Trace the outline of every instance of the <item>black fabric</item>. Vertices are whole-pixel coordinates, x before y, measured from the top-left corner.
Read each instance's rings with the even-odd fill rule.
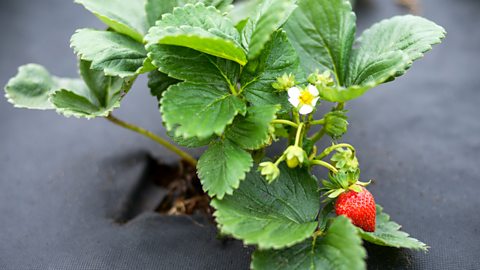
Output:
[[[152,209],[156,202],[142,199],[138,192],[160,194],[158,190],[142,182],[151,162],[149,155],[172,162],[174,156],[138,135],[120,129],[101,119],[93,120],[66,119],[54,113],[15,109],[2,98],[0,106],[0,269],[248,269],[251,250],[237,241],[217,239],[215,227],[200,217],[165,217],[150,211],[144,212],[123,226],[113,221],[120,216],[135,216],[137,209]],[[345,140],[357,146],[364,179],[372,178],[376,180],[370,188],[377,201],[407,232],[432,246],[428,253],[399,250],[368,245],[370,269],[480,269],[480,214],[479,178],[480,124],[479,118],[480,78],[477,73],[480,56],[480,2],[476,0],[423,0],[422,7],[423,15],[445,27],[449,33],[447,39],[413,67],[405,76],[370,92],[360,99],[349,104],[350,130]],[[75,58],[68,44],[69,37],[78,27],[104,27],[80,6],[64,0],[5,0],[0,2],[0,84],[4,85],[19,65],[31,62],[41,63],[58,76],[77,76]],[[117,115],[164,135],[155,100],[150,97],[143,76],[124,102]],[[394,0],[361,1],[358,16],[360,30],[381,19],[406,12],[394,5]]]

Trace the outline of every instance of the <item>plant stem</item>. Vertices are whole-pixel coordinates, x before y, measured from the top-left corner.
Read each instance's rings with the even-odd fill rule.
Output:
[[[338,148],[340,148],[345,147],[350,149],[354,152],[355,152],[355,148],[352,145],[344,143],[340,143],[342,144],[337,144],[329,147],[324,150],[316,159],[322,159],[327,156],[334,150]]]
[[[325,132],[326,131],[322,128],[319,132],[315,133],[310,139],[313,143],[317,142],[319,140],[324,136]]]
[[[325,124],[325,120],[323,117],[322,119],[316,120],[310,122],[311,125],[323,125]]]
[[[291,121],[282,119],[276,119],[271,122],[274,124],[282,124],[289,125],[293,127],[298,128],[298,124],[295,123]]]
[[[335,174],[339,172],[338,171],[334,166],[327,162],[320,160],[313,160],[309,162],[311,163],[310,164],[323,166],[324,167],[335,173]]]
[[[138,133],[154,141],[180,156],[183,160],[187,162],[195,168],[197,164],[197,160],[187,153],[178,148],[164,139],[151,132],[147,130],[132,124],[123,121],[117,118],[110,114],[105,118],[111,122],[122,127]]]
[[[302,137],[302,128],[303,130],[304,123],[300,123],[298,127],[295,139],[295,146],[299,146],[301,137]]]

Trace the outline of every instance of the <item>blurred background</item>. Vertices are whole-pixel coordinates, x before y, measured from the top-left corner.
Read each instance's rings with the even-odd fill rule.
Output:
[[[51,111],[37,111],[14,109],[4,98],[0,98],[0,269],[248,269],[251,249],[236,241],[217,240],[215,227],[200,217],[167,217],[158,215],[149,208],[152,203],[147,200],[140,206],[130,205],[138,196],[139,182],[149,170],[150,155],[162,160],[174,160],[174,156],[140,136],[118,128],[101,119],[91,120],[67,119]],[[363,177],[376,179],[370,188],[378,203],[409,233],[432,247],[428,253],[369,246],[369,269],[480,269],[480,263],[480,153],[480,78],[478,74],[480,58],[480,0],[357,0],[358,33],[381,19],[412,12],[419,14],[446,28],[447,38],[413,66],[405,76],[371,91],[363,97],[348,104],[350,128],[344,141],[357,146]],[[28,63],[40,63],[56,76],[77,77],[76,59],[69,45],[70,36],[79,28],[105,28],[97,19],[71,0],[1,0],[0,8],[0,83],[3,87],[16,72],[18,66]],[[160,134],[164,134],[156,100],[150,96],[145,77],[141,77],[115,114]],[[133,219],[124,225],[114,222],[118,212],[128,207],[134,207]]]

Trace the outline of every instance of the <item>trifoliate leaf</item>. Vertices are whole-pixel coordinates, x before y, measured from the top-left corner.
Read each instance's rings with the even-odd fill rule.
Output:
[[[65,89],[53,93],[51,97],[51,101],[55,106],[58,112],[66,116],[70,116],[90,118],[107,116],[114,109],[120,106],[120,101],[122,97],[122,91],[129,90],[124,88],[127,83],[123,79],[116,77],[105,76],[103,72],[90,69],[91,63],[86,61],[80,61],[80,72],[87,87],[78,87]]]
[[[145,9],[146,0],[101,0],[103,1],[95,0],[75,0],[76,3],[82,4],[85,8],[91,12],[107,25],[117,32],[127,35],[139,42],[143,42],[143,38],[148,29],[148,26]]]
[[[224,198],[225,194],[232,194],[233,190],[238,188],[241,180],[245,179],[245,175],[250,169],[253,163],[253,160],[250,154],[233,143],[228,140],[219,141],[209,147],[209,148],[200,158],[197,166],[198,174],[203,188],[211,197],[216,196],[216,198],[220,199]]]
[[[224,132],[226,126],[232,123],[234,118],[238,114],[245,114],[246,110],[246,105],[242,100],[226,91],[224,88],[217,88],[210,85],[197,84],[184,82],[170,87],[165,93],[161,101],[161,110],[167,131],[175,129],[175,136],[180,136],[184,138],[196,137],[202,139],[209,137],[215,134],[220,135]]]
[[[282,25],[283,25],[295,8],[295,4],[296,0],[264,0],[260,6],[256,9],[256,14],[249,18],[249,19],[242,31],[242,42],[244,47],[248,49],[248,59],[250,60],[256,58],[261,52],[266,44],[270,39],[272,34]]]
[[[204,3],[206,7],[207,6],[213,6],[220,10],[224,11],[228,10],[231,4],[232,4],[232,0],[172,0],[147,0],[146,7],[145,7],[147,15],[148,22],[150,26],[154,26],[156,21],[160,19],[162,15],[167,13],[171,13],[175,7],[182,7],[187,4],[194,4],[200,2]]]
[[[180,81],[176,79],[170,77],[164,73],[156,70],[151,72],[150,72],[148,76],[148,85],[150,89],[151,95],[156,97],[159,101],[161,97],[163,93],[163,92],[167,90],[169,86],[179,83]]]
[[[257,107],[249,107],[245,116],[237,116],[232,125],[228,127],[225,133],[225,137],[229,139],[245,149],[252,150],[258,149],[266,144],[270,138],[270,123],[276,118],[275,116],[280,106],[259,106]]]
[[[348,85],[363,85],[372,84],[377,85],[393,77],[402,75],[409,68],[413,61],[422,57],[424,53],[430,50],[434,44],[438,44],[445,36],[445,30],[441,27],[430,21],[420,17],[409,15],[397,16],[390,19],[384,20],[374,25],[369,29],[365,31],[357,41],[359,46],[355,48],[352,54],[352,60],[349,68]],[[398,67],[394,72],[390,70],[392,65]],[[399,62],[398,64],[392,63],[392,58]],[[386,63],[388,64],[382,65],[378,63]],[[376,68],[371,68],[373,64]],[[396,52],[399,56],[394,55]]]
[[[289,42],[286,34],[282,31],[278,31],[273,34],[272,38],[266,45],[260,57],[248,63],[245,67],[242,74],[241,82],[246,99],[255,106],[282,104],[282,110],[286,111],[289,107],[287,92],[279,92],[273,88],[272,83],[276,82],[277,78],[285,74],[293,74],[297,80],[301,80],[303,75],[300,70],[298,57],[294,49]]]
[[[170,77],[194,83],[213,85],[225,88],[225,90],[235,88],[240,70],[240,65],[232,61],[205,54],[195,50],[183,47],[166,45],[155,45],[150,48],[150,55],[154,64],[158,67],[161,72],[168,74]]]
[[[106,31],[102,31],[90,29],[80,29],[72,36],[71,45],[81,59],[92,62],[91,69],[104,70],[105,74],[109,76],[117,76],[124,77],[133,76],[149,70],[143,69],[147,54],[144,45],[127,36],[118,33]]]
[[[60,78],[52,76],[44,67],[36,64],[29,64],[20,67],[16,76],[9,80],[9,81],[5,88],[5,95],[9,102],[18,108],[24,108],[45,110],[55,108],[49,100],[50,95],[54,92],[64,88],[68,89],[70,87],[85,87],[81,80]]]
[[[211,204],[216,210],[214,215],[222,233],[231,235],[238,239],[243,240],[245,244],[257,244],[261,249],[272,248],[276,249],[291,246],[302,241],[311,236],[317,226],[316,218],[319,211],[320,198],[316,179],[304,168],[289,169],[285,165],[280,165],[280,177],[269,185],[264,178],[256,168],[252,169],[233,195],[225,196],[222,200],[214,199]]]
[[[357,233],[355,228],[347,218],[340,216],[333,220],[325,235],[316,239],[309,239],[299,244],[289,248],[280,250],[258,250],[254,252],[251,267],[255,270],[274,269],[297,270],[321,270],[325,269],[346,270],[359,270],[366,269],[365,259],[366,257],[366,252],[362,245],[361,239]]]
[[[421,250],[425,251],[429,248],[427,245],[414,238],[410,237],[408,233],[400,231],[401,226],[398,224],[390,220],[390,216],[383,212],[383,208],[379,205],[377,205],[377,209],[376,224],[375,232],[366,232],[359,228],[358,229],[362,238],[367,241],[377,245],[393,247],[398,248],[407,248],[417,250]]]
[[[289,38],[298,53],[305,71],[311,73],[318,69],[323,72],[329,70],[335,74],[337,80],[337,84],[343,86],[347,75],[347,66],[349,61],[356,28],[355,19],[355,15],[352,11],[351,4],[346,0],[303,0],[298,2],[298,7],[293,13],[285,26]]]
[[[183,7],[174,9],[173,13],[164,15],[161,20],[157,21],[156,26],[152,27],[145,39],[148,43],[147,48],[157,44],[172,45],[187,47],[199,51],[222,58],[231,60],[243,65],[247,63],[245,52],[240,44],[240,35],[231,21],[217,10],[213,7],[206,7],[202,2],[195,5],[188,4]]]

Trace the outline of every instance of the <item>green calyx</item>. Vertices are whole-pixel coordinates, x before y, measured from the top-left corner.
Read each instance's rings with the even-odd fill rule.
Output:
[[[278,167],[275,163],[271,162],[263,162],[259,164],[259,168],[258,169],[260,172],[262,176],[264,176],[268,183],[270,183],[277,179],[279,177],[280,173],[280,171]]]
[[[331,160],[334,165],[339,171],[350,172],[355,172],[357,171],[359,167],[359,163],[354,151],[353,150],[349,148],[345,149],[341,148],[337,148],[336,153],[332,155]]]
[[[289,146],[285,151],[284,153],[286,158],[286,162],[289,168],[294,168],[298,166],[299,165],[303,164],[306,158],[306,154],[304,150],[301,147],[293,145],[294,146]]]
[[[296,77],[292,74],[291,73],[287,75],[286,73],[279,77],[277,78],[276,82],[272,83],[272,87],[277,90],[280,91],[285,91],[292,87],[296,85],[295,78]]]
[[[309,83],[310,83],[316,86],[317,88],[330,87],[334,86],[335,83],[329,70],[327,70],[322,73],[320,73],[318,69],[314,72],[315,73],[310,74],[307,79]]]
[[[322,180],[322,184],[323,186],[321,190],[324,191],[323,195],[328,197],[329,199],[333,199],[337,197],[341,194],[350,190],[357,192],[361,192],[363,187],[369,185],[372,181],[366,182],[362,182],[359,180],[360,176],[360,172],[361,171],[357,170],[353,172],[341,171],[337,173],[329,173],[329,180]]]

